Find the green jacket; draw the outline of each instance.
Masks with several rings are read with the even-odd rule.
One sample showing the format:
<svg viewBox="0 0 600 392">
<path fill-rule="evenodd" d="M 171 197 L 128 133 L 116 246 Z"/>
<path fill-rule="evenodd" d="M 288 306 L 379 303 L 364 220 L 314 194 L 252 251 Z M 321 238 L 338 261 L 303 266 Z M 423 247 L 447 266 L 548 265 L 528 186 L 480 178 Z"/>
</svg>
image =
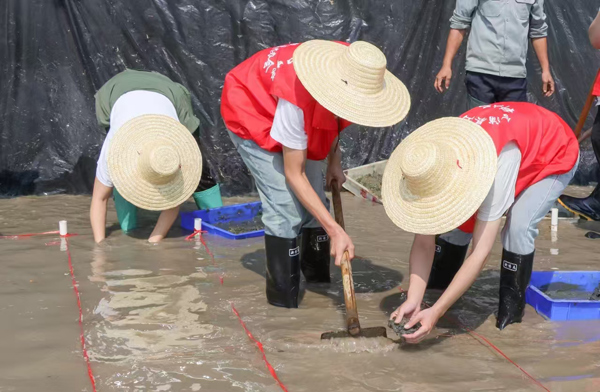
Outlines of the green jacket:
<svg viewBox="0 0 600 392">
<path fill-rule="evenodd" d="M 110 114 L 113 106 L 118 99 L 123 95 L 131 91 L 140 90 L 155 92 L 163 95 L 169 99 L 173 104 L 176 110 L 180 122 L 192 133 L 198 128 L 200 122 L 198 118 L 194 116 L 191 101 L 191 97 L 189 91 L 182 85 L 174 82 L 167 77 L 158 73 L 133 70 L 128 69 L 118 74 L 105 83 L 95 95 L 96 115 L 98 124 L 105 128 L 109 128 L 110 124 Z"/>
</svg>

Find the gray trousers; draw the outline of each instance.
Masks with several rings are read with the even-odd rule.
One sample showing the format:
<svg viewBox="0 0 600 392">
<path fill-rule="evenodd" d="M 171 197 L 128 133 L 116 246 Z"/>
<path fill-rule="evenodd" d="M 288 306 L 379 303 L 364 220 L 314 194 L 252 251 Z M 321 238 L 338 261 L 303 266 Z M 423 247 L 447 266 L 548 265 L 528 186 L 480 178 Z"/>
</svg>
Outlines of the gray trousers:
<svg viewBox="0 0 600 392">
<path fill-rule="evenodd" d="M 287 183 L 284 172 L 283 154 L 266 151 L 258 146 L 254 141 L 242 139 L 233 133 L 229 132 L 230 137 L 252 175 L 259 193 L 263 209 L 263 215 L 262 220 L 265 226 L 265 233 L 269 235 L 284 238 L 295 238 L 300 234 L 302 227 L 311 228 L 321 227 L 320 223 L 309 213 L 297 198 Z M 329 201 L 326 196 L 324 187 L 325 181 L 325 161 L 306 160 L 305 173 L 311 185 L 325 206 L 329 211 Z"/>
<path fill-rule="evenodd" d="M 502 241 L 504 249 L 516 254 L 527 255 L 535 251 L 535 240 L 539 233 L 538 224 L 550 210 L 558 198 L 571 181 L 578 167 L 578 160 L 574 167 L 569 172 L 559 175 L 553 175 L 545 178 L 526 189 L 520 194 L 508 212 L 505 225 L 502 231 Z M 470 243 L 472 234 L 457 229 L 445 234 L 440 237 L 450 243 L 457 245 L 466 245 Z"/>
</svg>

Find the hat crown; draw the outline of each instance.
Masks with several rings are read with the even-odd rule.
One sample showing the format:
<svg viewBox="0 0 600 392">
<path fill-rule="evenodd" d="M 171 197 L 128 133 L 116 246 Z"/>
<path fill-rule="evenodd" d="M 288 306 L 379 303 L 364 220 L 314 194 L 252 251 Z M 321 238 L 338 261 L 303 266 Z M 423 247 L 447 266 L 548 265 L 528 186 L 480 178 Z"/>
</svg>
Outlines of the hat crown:
<svg viewBox="0 0 600 392">
<path fill-rule="evenodd" d="M 370 94 L 375 94 L 383 90 L 384 86 L 384 79 L 387 63 L 385 55 L 375 46 L 369 43 L 362 41 L 358 41 L 351 44 L 346 50 L 345 54 L 342 58 L 340 66 L 343 77 L 342 81 L 348 85 L 365 93 Z"/>
<path fill-rule="evenodd" d="M 434 142 L 429 141 L 427 142 L 418 142 L 409 149 L 405 150 L 400 163 L 400 167 L 404 178 L 405 191 L 407 191 L 414 197 L 426 197 L 433 196 L 443 191 L 452 179 L 450 171 L 453 158 L 452 150 L 438 145 Z"/>
<path fill-rule="evenodd" d="M 180 170 L 181 164 L 180 158 L 175 147 L 167 143 L 161 142 L 157 140 L 146 144 L 140 154 L 139 165 L 139 170 L 142 177 L 147 181 L 153 184 L 159 185 L 168 183 L 177 173 Z"/>
</svg>

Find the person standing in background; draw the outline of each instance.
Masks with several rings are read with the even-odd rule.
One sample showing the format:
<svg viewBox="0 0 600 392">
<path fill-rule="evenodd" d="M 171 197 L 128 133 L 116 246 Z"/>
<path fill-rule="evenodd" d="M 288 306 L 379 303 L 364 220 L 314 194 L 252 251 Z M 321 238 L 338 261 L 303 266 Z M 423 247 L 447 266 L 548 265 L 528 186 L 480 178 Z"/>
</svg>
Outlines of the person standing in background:
<svg viewBox="0 0 600 392">
<path fill-rule="evenodd" d="M 531 39 L 542 70 L 542 87 L 544 96 L 549 97 L 555 92 L 554 81 L 551 74 L 547 50 L 547 32 L 548 28 L 543 7 L 544 0 L 457 0 L 455 9 L 450 22 L 450 30 L 442 67 L 436 77 L 435 87 L 438 92 L 442 93 L 449 88 L 452 77 L 452 62 L 468 30 L 471 30 L 468 41 L 466 60 L 466 83 L 469 109 L 486 104 L 498 102 L 527 102 L 526 60 L 528 49 L 528 38 Z"/>
<path fill-rule="evenodd" d="M 600 178 L 597 178 L 598 184 L 589 196 L 585 198 L 579 198 L 563 195 L 558 199 L 559 203 L 569 211 L 581 217 L 590 221 L 600 221 Z M 600 162 L 600 107 L 597 112 L 592 129 L 580 137 L 580 142 L 584 141 L 591 134 L 591 141 L 597 162 Z M 596 17 L 590 26 L 588 32 L 590 42 L 595 49 L 600 49 L 600 10 Z M 592 94 L 596 96 L 596 106 L 600 106 L 600 70 L 597 76 Z"/>
</svg>

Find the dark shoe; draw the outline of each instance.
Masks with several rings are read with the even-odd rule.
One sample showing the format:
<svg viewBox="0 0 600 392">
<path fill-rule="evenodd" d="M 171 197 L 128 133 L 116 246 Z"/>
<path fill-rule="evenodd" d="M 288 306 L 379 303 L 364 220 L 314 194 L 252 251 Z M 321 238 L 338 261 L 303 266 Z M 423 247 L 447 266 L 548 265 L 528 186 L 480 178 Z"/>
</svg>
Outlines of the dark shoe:
<svg viewBox="0 0 600 392">
<path fill-rule="evenodd" d="M 589 221 L 600 221 L 600 185 L 597 185 L 593 192 L 587 198 L 579 198 L 563 195 L 557 201 L 567 210 Z"/>
<path fill-rule="evenodd" d="M 272 305 L 281 307 L 292 308 L 297 308 L 301 275 L 300 270 L 300 266 L 299 249 L 296 238 L 292 239 L 281 238 L 268 235 L 265 235 L 266 265 L 266 293 L 268 302 Z"/>
<path fill-rule="evenodd" d="M 444 290 L 447 288 L 462 265 L 466 256 L 469 246 L 468 244 L 463 246 L 452 244 L 438 237 L 436 240 L 436 247 L 434 259 L 427 287 L 429 289 L 439 289 Z"/>
<path fill-rule="evenodd" d="M 535 251 L 527 255 L 519 255 L 503 249 L 502 259 L 499 298 L 499 304 L 496 327 L 501 330 L 513 323 L 521 323 L 524 314 L 526 302 L 525 294 L 531 278 Z"/>
<path fill-rule="evenodd" d="M 301 256 L 301 269 L 308 283 L 331 283 L 330 272 L 330 239 L 324 228 L 303 228 L 302 233 L 302 240 L 300 258 Z"/>
</svg>

